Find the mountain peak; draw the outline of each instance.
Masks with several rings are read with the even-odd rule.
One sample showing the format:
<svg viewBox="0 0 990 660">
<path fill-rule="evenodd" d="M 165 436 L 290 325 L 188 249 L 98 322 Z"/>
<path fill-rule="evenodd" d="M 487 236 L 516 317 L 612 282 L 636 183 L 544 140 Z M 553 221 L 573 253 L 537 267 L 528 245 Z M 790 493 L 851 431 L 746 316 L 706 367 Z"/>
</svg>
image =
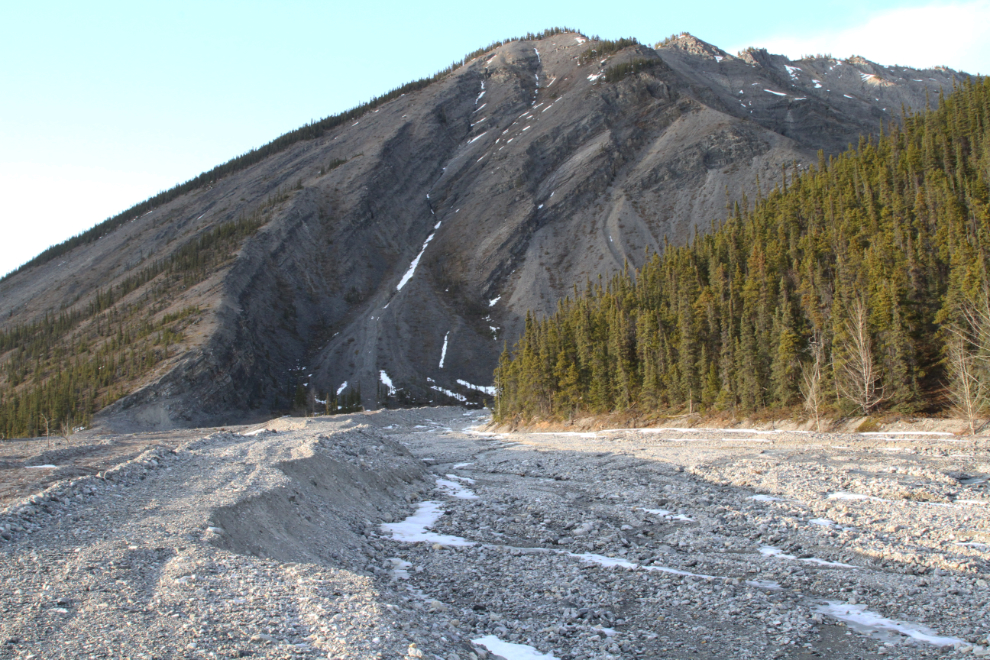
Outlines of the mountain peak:
<svg viewBox="0 0 990 660">
<path fill-rule="evenodd" d="M 711 59 L 721 60 L 732 56 L 721 49 L 698 38 L 687 32 L 671 36 L 656 45 L 656 50 L 665 49 L 675 49 Z"/>
</svg>

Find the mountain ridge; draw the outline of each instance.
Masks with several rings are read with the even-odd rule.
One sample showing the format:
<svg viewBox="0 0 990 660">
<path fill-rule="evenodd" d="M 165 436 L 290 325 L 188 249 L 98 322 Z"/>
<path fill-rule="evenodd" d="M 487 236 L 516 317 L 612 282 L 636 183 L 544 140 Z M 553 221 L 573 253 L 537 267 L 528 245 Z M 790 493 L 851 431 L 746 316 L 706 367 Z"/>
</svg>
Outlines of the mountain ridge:
<svg viewBox="0 0 990 660">
<path fill-rule="evenodd" d="M 361 394 L 366 407 L 464 399 L 480 401 L 487 395 L 461 384 L 488 385 L 503 340 L 517 336 L 527 309 L 546 315 L 576 283 L 644 262 L 646 252 L 681 243 L 725 216 L 725 207 L 779 181 L 782 167 L 817 162 L 819 150 L 835 154 L 906 107 L 919 107 L 931 91 L 949 88 L 960 73 L 930 70 L 927 82 L 916 70 L 824 58 L 795 61 L 752 50 L 737 58 L 688 36 L 654 49 L 637 43 L 597 56 L 617 42 L 593 41 L 576 32 L 560 32 L 537 39 L 507 42 L 474 58 L 423 89 L 403 93 L 314 139 L 305 140 L 127 221 L 110 234 L 0 280 L 0 313 L 4 330 L 86 302 L 96 293 L 205 232 L 265 209 L 265 224 L 210 272 L 180 291 L 174 283 L 171 308 L 198 307 L 202 312 L 179 342 L 101 415 L 107 425 L 164 428 L 311 407 L 344 384 Z M 129 294 L 135 310 L 149 301 L 152 282 Z M 76 343 L 88 330 L 79 327 L 65 341 Z"/>
</svg>

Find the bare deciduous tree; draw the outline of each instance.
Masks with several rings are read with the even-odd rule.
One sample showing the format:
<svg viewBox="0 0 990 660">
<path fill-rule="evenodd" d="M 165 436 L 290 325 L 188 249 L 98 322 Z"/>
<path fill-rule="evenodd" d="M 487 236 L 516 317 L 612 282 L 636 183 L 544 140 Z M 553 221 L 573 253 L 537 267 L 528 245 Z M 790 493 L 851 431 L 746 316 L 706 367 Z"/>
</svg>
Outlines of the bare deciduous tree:
<svg viewBox="0 0 990 660">
<path fill-rule="evenodd" d="M 45 414 L 41 414 L 41 418 L 44 424 L 45 428 L 45 434 L 48 447 L 50 449 L 52 448 L 50 434 L 50 420 Z"/>
<path fill-rule="evenodd" d="M 843 327 L 845 332 L 845 343 L 842 347 L 843 359 L 837 366 L 837 386 L 843 397 L 857 406 L 863 415 L 867 415 L 884 400 L 884 388 L 881 382 L 880 371 L 875 362 L 872 339 L 868 325 L 868 310 L 864 300 L 856 299 L 851 306 Z"/>
<path fill-rule="evenodd" d="M 71 417 L 61 423 L 59 433 L 67 446 L 70 444 L 75 431 Z"/>
<path fill-rule="evenodd" d="M 946 363 L 949 379 L 947 391 L 957 413 L 966 421 L 972 435 L 976 435 L 976 423 L 986 412 L 990 404 L 990 290 L 986 290 L 977 300 L 961 305 L 959 320 L 948 326 L 949 340 L 946 349 Z"/>
<path fill-rule="evenodd" d="M 985 365 L 981 364 L 978 356 L 973 354 L 965 338 L 954 330 L 947 349 L 947 368 L 950 379 L 948 387 L 948 393 L 956 411 L 968 424 L 971 435 L 976 435 L 976 423 L 986 409 L 988 403 L 987 380 L 985 374 Z"/>
<path fill-rule="evenodd" d="M 804 365 L 802 373 L 801 391 L 804 398 L 804 406 L 814 418 L 817 431 L 821 433 L 821 414 L 823 403 L 823 393 L 821 389 L 822 381 L 822 369 L 824 361 L 824 347 L 820 334 L 817 332 L 808 346 L 812 356 L 812 361 Z"/>
</svg>

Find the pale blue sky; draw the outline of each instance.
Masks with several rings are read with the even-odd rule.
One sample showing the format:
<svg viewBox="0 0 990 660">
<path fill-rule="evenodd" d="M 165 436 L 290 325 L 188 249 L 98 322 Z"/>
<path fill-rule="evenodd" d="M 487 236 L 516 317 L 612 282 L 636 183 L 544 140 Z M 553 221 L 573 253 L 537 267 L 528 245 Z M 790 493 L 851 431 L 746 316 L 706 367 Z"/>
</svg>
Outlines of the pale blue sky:
<svg viewBox="0 0 990 660">
<path fill-rule="evenodd" d="M 93 225 L 143 199 L 310 121 L 344 110 L 411 80 L 425 76 L 489 42 L 563 25 L 608 38 L 632 36 L 651 44 L 675 32 L 688 31 L 731 52 L 753 44 L 795 57 L 807 52 L 830 52 L 837 57 L 859 54 L 883 63 L 928 66 L 943 64 L 973 73 L 990 71 L 990 0 L 951 3 L 847 1 L 823 3 L 683 2 L 434 2 L 427 5 L 411 2 L 130 2 L 3 3 L 0 18 L 0 273 L 5 273 L 49 246 Z"/>
</svg>

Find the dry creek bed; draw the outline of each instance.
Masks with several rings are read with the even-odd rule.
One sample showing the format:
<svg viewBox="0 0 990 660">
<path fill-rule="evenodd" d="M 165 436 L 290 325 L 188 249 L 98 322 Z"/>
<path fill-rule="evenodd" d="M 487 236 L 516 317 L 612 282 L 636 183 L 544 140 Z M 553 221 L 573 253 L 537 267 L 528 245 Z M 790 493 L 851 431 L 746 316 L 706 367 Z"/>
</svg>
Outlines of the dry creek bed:
<svg viewBox="0 0 990 660">
<path fill-rule="evenodd" d="M 104 438 L 92 446 L 119 448 L 117 460 L 70 473 L 71 461 L 87 452 L 22 456 L 3 473 L 63 470 L 63 478 L 22 477 L 44 490 L 9 498 L 0 516 L 0 658 L 428 658 L 453 659 L 756 658 L 989 657 L 988 562 L 990 555 L 990 457 L 985 445 L 951 435 L 898 433 L 885 435 L 795 433 L 758 429 L 645 429 L 585 433 L 499 434 L 484 432 L 485 413 L 461 408 L 430 408 L 302 420 L 280 419 L 259 427 Z"/>
</svg>

